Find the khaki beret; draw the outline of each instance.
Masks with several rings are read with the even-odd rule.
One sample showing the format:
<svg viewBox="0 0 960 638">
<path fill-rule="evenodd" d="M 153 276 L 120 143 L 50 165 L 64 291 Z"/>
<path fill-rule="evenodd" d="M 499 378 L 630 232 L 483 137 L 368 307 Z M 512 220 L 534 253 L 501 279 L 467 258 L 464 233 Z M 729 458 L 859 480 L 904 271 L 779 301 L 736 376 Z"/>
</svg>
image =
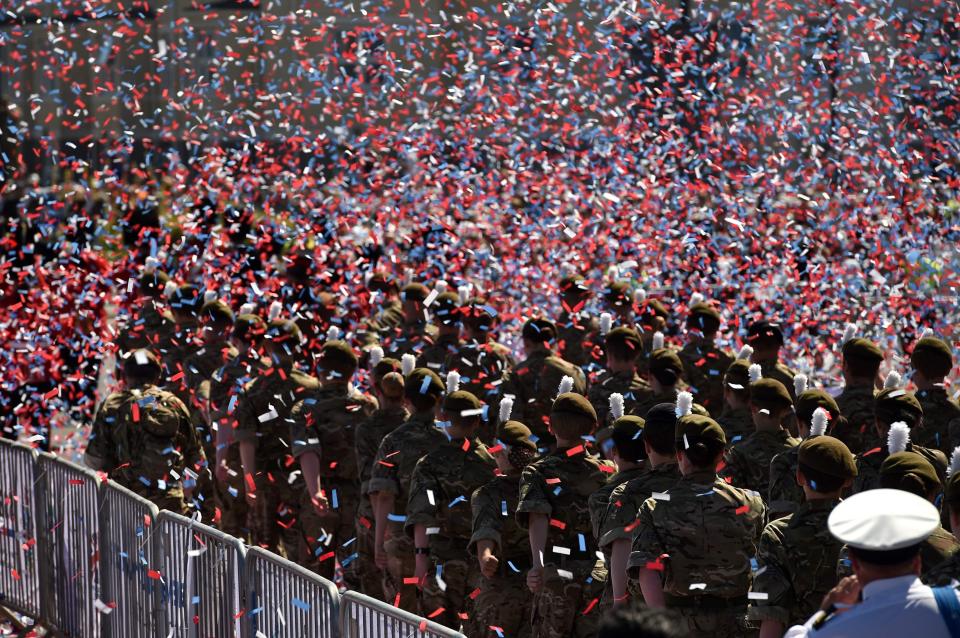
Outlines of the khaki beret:
<svg viewBox="0 0 960 638">
<path fill-rule="evenodd" d="M 679 418 L 676 423 L 675 434 L 678 449 L 683 450 L 685 445 L 700 441 L 717 444 L 721 446 L 726 445 L 726 438 L 722 427 L 710 417 L 694 414 L 690 414 Z"/>
<path fill-rule="evenodd" d="M 424 301 L 429 295 L 429 290 L 423 284 L 417 283 L 410 283 L 401 289 L 401 296 L 404 300 L 411 301 Z"/>
<path fill-rule="evenodd" d="M 630 282 L 625 280 L 619 280 L 609 284 L 604 290 L 603 296 L 608 303 L 615 306 L 627 305 L 628 307 L 633 302 Z"/>
<path fill-rule="evenodd" d="M 875 417 L 884 424 L 890 424 L 901 421 L 913 426 L 918 418 L 923 416 L 922 407 L 913 393 L 899 388 L 881 390 L 875 398 Z"/>
<path fill-rule="evenodd" d="M 502 425 L 498 439 L 505 445 L 512 447 L 524 447 L 534 452 L 537 452 L 537 447 L 532 438 L 532 433 L 528 427 L 519 421 L 509 420 Z"/>
<path fill-rule="evenodd" d="M 551 410 L 551 414 L 562 413 L 589 419 L 595 423 L 597 420 L 597 415 L 595 410 L 587 398 L 580 394 L 574 392 L 570 392 L 559 395 L 554 401 Z"/>
<path fill-rule="evenodd" d="M 854 456 L 846 445 L 839 439 L 826 435 L 821 435 L 804 440 L 800 445 L 798 451 L 798 460 L 799 464 L 825 475 L 842 479 L 855 478 L 858 473 Z"/>
<path fill-rule="evenodd" d="M 270 321 L 267 325 L 265 333 L 266 339 L 276 342 L 282 342 L 286 340 L 292 339 L 297 342 L 301 340 L 302 333 L 298 325 L 294 322 L 289 320 L 276 319 Z"/>
<path fill-rule="evenodd" d="M 328 341 L 322 347 L 318 363 L 320 368 L 327 371 L 332 371 L 344 376 L 351 376 L 356 369 L 358 364 L 358 358 L 352 347 L 344 341 L 336 340 Z"/>
<path fill-rule="evenodd" d="M 720 328 L 721 318 L 719 311 L 711 305 L 704 302 L 700 302 L 690 307 L 687 322 L 688 328 L 695 328 L 708 333 L 714 333 Z"/>
<path fill-rule="evenodd" d="M 736 359 L 728 368 L 724 376 L 724 383 L 734 389 L 740 391 L 749 391 L 750 381 L 749 368 L 751 364 L 748 360 L 742 359 Z"/>
<path fill-rule="evenodd" d="M 626 359 L 632 359 L 638 355 L 641 351 L 642 343 L 640 336 L 634 329 L 627 327 L 618 327 L 611 330 L 606 334 L 604 339 L 606 347 L 613 350 L 617 354 Z"/>
<path fill-rule="evenodd" d="M 646 299 L 638 311 L 640 324 L 650 328 L 657 328 L 659 324 L 658 320 L 662 320 L 665 322 L 668 317 L 668 312 L 663 303 L 656 299 Z"/>
<path fill-rule="evenodd" d="M 458 323 L 461 317 L 460 308 L 460 301 L 458 295 L 452 292 L 444 292 L 437 296 L 437 297 L 430 307 L 435 319 L 445 325 L 452 325 Z"/>
<path fill-rule="evenodd" d="M 201 318 L 206 319 L 216 324 L 233 324 L 236 319 L 233 312 L 226 303 L 220 300 L 213 300 L 203 305 L 200 314 Z"/>
<path fill-rule="evenodd" d="M 138 349 L 128 354 L 123 361 L 122 368 L 124 375 L 139 377 L 145 377 L 153 375 L 159 375 L 162 371 L 162 365 L 159 356 L 151 350 L 145 349 Z"/>
<path fill-rule="evenodd" d="M 751 344 L 760 343 L 775 343 L 782 346 L 784 343 L 784 336 L 781 328 L 779 324 L 765 320 L 756 321 L 749 325 L 747 333 L 747 342 Z"/>
<path fill-rule="evenodd" d="M 844 358 L 855 360 L 868 364 L 877 364 L 883 361 L 884 356 L 882 350 L 873 342 L 864 338 L 857 337 L 850 340 L 843 344 L 842 351 Z"/>
<path fill-rule="evenodd" d="M 170 278 L 168 274 L 159 270 L 142 273 L 139 278 L 138 283 L 142 293 L 152 296 L 158 296 L 163 290 Z"/>
<path fill-rule="evenodd" d="M 880 468 L 880 487 L 891 489 L 899 489 L 913 493 L 919 496 L 926 497 L 931 491 L 938 490 L 941 486 L 941 482 L 933 465 L 925 458 L 916 452 L 904 451 L 889 455 L 883 462 Z"/>
<path fill-rule="evenodd" d="M 585 285 L 585 279 L 582 275 L 574 274 L 562 278 L 559 283 L 560 294 L 580 297 L 589 294 L 589 290 Z"/>
<path fill-rule="evenodd" d="M 259 315 L 243 313 L 235 317 L 233 334 L 235 338 L 245 342 L 252 343 L 257 341 L 265 334 L 266 328 L 266 323 Z"/>
<path fill-rule="evenodd" d="M 644 419 L 638 416 L 632 415 L 626 415 L 614 421 L 611 427 L 612 431 L 611 435 L 615 444 L 622 442 L 627 442 L 636 439 L 642 435 L 646 424 Z"/>
<path fill-rule="evenodd" d="M 948 478 L 944 487 L 944 502 L 952 508 L 960 508 L 960 471 L 956 471 Z"/>
<path fill-rule="evenodd" d="M 808 389 L 798 396 L 794 405 L 797 418 L 804 423 L 811 423 L 814 411 L 818 408 L 822 408 L 828 412 L 832 424 L 840 415 L 839 407 L 833 397 L 823 390 L 817 389 Z"/>
<path fill-rule="evenodd" d="M 648 364 L 651 371 L 656 370 L 672 370 L 678 374 L 681 374 L 683 370 L 683 365 L 681 360 L 674 350 L 667 348 L 662 348 L 652 352 L 649 358 Z"/>
<path fill-rule="evenodd" d="M 437 374 L 431 370 L 426 368 L 415 368 L 405 379 L 405 384 L 404 395 L 408 398 L 424 395 L 438 397 L 442 396 L 445 392 L 446 388 L 443 382 Z"/>
<path fill-rule="evenodd" d="M 551 341 L 555 339 L 557 335 L 557 330 L 555 325 L 551 322 L 542 318 L 533 318 L 525 322 L 522 329 L 522 337 L 535 342 L 541 343 Z"/>
<path fill-rule="evenodd" d="M 786 408 L 792 405 L 792 398 L 790 394 L 782 383 L 774 379 L 764 378 L 754 383 L 750 384 L 751 402 L 757 406 L 778 409 Z"/>
<path fill-rule="evenodd" d="M 935 379 L 946 376 L 953 367 L 953 359 L 951 350 L 947 343 L 940 339 L 932 337 L 924 337 L 916 344 L 911 355 L 911 362 L 914 368 L 921 371 L 925 376 Z"/>
<path fill-rule="evenodd" d="M 470 418 L 473 416 L 480 418 L 481 414 L 465 414 L 463 413 L 483 409 L 483 403 L 473 394 L 467 391 L 459 390 L 446 395 L 443 404 L 443 410 L 449 417 Z"/>
<path fill-rule="evenodd" d="M 373 376 L 377 379 L 381 379 L 387 374 L 391 372 L 402 372 L 402 364 L 399 360 L 389 357 L 385 357 L 378 362 L 373 368 Z"/>
</svg>

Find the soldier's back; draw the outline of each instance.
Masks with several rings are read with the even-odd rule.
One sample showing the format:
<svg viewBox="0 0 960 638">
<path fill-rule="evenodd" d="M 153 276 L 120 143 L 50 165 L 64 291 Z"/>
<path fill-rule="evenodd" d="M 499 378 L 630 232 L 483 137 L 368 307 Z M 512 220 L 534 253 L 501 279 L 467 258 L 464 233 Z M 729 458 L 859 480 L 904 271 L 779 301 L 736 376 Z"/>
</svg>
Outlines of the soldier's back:
<svg viewBox="0 0 960 638">
<path fill-rule="evenodd" d="M 836 397 L 836 402 L 845 421 L 842 428 L 836 428 L 831 434 L 845 443 L 853 453 L 866 452 L 881 444 L 875 432 L 875 413 L 874 408 L 876 392 L 873 387 L 861 386 L 845 387 L 842 393 Z"/>
<path fill-rule="evenodd" d="M 803 490 L 796 481 L 796 476 L 799 460 L 799 445 L 788 449 L 774 456 L 770 464 L 770 481 L 767 501 L 771 520 L 795 512 L 804 500 Z"/>
<path fill-rule="evenodd" d="M 937 387 L 926 390 L 917 391 L 915 395 L 920 403 L 923 413 L 923 422 L 922 427 L 913 429 L 910 436 L 920 445 L 948 452 L 960 445 L 960 405 L 949 398 L 945 389 L 941 387 Z"/>
<path fill-rule="evenodd" d="M 757 492 L 766 498 L 769 491 L 770 469 L 771 462 L 776 455 L 798 445 L 799 441 L 790 436 L 786 430 L 781 429 L 776 431 L 756 431 L 741 442 L 735 445 L 725 452 L 724 459 L 725 466 L 720 475 L 730 479 L 735 486 Z"/>
<path fill-rule="evenodd" d="M 727 447 L 729 448 L 747 438 L 755 429 L 749 408 L 726 408 L 717 421 L 724 430 L 727 441 Z"/>
<path fill-rule="evenodd" d="M 681 477 L 677 463 L 671 463 L 647 469 L 643 474 L 620 485 L 610 495 L 607 512 L 601 526 L 599 541 L 601 547 L 605 547 L 616 540 L 621 539 L 632 540 L 633 531 L 636 527 L 638 512 L 643 503 L 655 493 L 665 493 L 677 483 Z"/>
<path fill-rule="evenodd" d="M 609 425 L 613 422 L 609 415 L 609 397 L 615 393 L 620 393 L 623 397 L 624 414 L 633 414 L 643 417 L 644 415 L 637 412 L 638 406 L 648 401 L 653 395 L 650 385 L 634 371 L 629 373 L 613 373 L 603 370 L 590 385 L 589 394 L 589 399 L 598 415 L 598 422 L 602 425 Z"/>
<path fill-rule="evenodd" d="M 713 343 L 695 341 L 686 344 L 678 353 L 684 367 L 683 378 L 688 385 L 695 401 L 705 407 L 715 419 L 724 409 L 723 391 L 723 377 L 730 365 L 734 359 L 730 354 L 720 349 Z"/>
<path fill-rule="evenodd" d="M 460 389 L 470 392 L 482 400 L 489 402 L 493 401 L 498 393 L 504 376 L 515 363 L 507 347 L 493 341 L 482 343 L 474 341 L 462 345 L 448 357 L 445 363 L 445 369 L 460 373 Z"/>
</svg>

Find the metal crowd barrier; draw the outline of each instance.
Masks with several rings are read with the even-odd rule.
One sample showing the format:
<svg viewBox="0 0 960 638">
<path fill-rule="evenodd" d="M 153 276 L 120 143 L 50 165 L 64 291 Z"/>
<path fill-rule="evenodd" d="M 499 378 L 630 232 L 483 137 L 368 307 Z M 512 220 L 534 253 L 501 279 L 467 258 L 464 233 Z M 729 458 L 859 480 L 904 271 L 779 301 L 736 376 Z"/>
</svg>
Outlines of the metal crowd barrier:
<svg viewBox="0 0 960 638">
<path fill-rule="evenodd" d="M 295 638 L 314 637 L 335 638 L 339 637 L 339 595 L 336 586 L 331 582 L 266 550 L 255 546 L 247 549 L 245 561 L 244 582 L 248 605 L 247 624 L 250 637 L 265 636 L 272 638 Z"/>
<path fill-rule="evenodd" d="M 32 617 L 40 616 L 40 575 L 38 563 L 38 553 L 36 517 L 36 503 L 34 497 L 34 472 L 36 453 L 31 449 L 19 444 L 0 445 L 0 604 L 6 605 Z"/>
<path fill-rule="evenodd" d="M 461 633 L 356 592 L 346 592 L 340 598 L 340 616 L 341 638 L 465 638 Z"/>
<path fill-rule="evenodd" d="M 40 453 L 37 460 L 37 499 L 40 503 L 38 521 L 40 550 L 44 556 L 41 562 L 41 615 L 49 626 L 68 638 L 95 638 L 100 635 L 100 614 L 96 608 L 96 602 L 100 600 L 98 517 L 100 479 L 94 472 L 79 467 L 48 453 Z"/>
<path fill-rule="evenodd" d="M 101 575 L 103 586 L 103 635 L 109 638 L 153 638 L 160 623 L 160 583 L 156 577 L 160 562 L 160 544 L 154 534 L 158 524 L 159 510 L 154 504 L 111 481 L 103 485 L 100 518 L 101 542 Z"/>
<path fill-rule="evenodd" d="M 463 638 L 462 634 L 353 591 L 341 596 L 333 583 L 261 548 L 245 548 L 241 541 L 191 519 L 165 511 L 112 481 L 103 481 L 96 473 L 46 453 L 39 454 L 23 445 L 0 439 L 0 605 L 31 618 L 61 638 Z"/>
</svg>

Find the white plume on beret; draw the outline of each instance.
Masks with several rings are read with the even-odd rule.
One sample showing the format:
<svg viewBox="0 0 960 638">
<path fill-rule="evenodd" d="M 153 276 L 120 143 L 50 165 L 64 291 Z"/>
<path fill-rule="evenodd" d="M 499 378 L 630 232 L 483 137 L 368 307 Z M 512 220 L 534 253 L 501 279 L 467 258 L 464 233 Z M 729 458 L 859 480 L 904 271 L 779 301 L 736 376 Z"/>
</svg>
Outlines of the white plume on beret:
<svg viewBox="0 0 960 638">
<path fill-rule="evenodd" d="M 558 396 L 572 391 L 574 384 L 574 379 L 568 375 L 564 375 L 559 385 Z"/>
<path fill-rule="evenodd" d="M 401 369 L 404 376 L 408 376 L 416 367 L 416 357 L 412 354 L 407 353 L 402 356 L 401 361 Z"/>
<path fill-rule="evenodd" d="M 737 359 L 744 360 L 749 360 L 752 355 L 754 351 L 753 347 L 749 345 L 744 345 L 740 350 L 737 355 Z"/>
<path fill-rule="evenodd" d="M 900 387 L 902 379 L 900 374 L 895 371 L 890 371 L 887 375 L 884 382 L 883 390 L 895 389 Z"/>
<path fill-rule="evenodd" d="M 678 419 L 692 413 L 693 400 L 693 396 L 690 392 L 678 392 L 675 413 Z"/>
<path fill-rule="evenodd" d="M 808 382 L 808 377 L 804 374 L 800 373 L 795 375 L 794 380 L 794 385 L 795 395 L 799 396 L 801 394 L 807 390 Z"/>
<path fill-rule="evenodd" d="M 934 336 L 934 332 L 931 328 L 927 327 L 925 327 L 921 333 L 919 337 L 919 339 L 929 338 Z"/>
<path fill-rule="evenodd" d="M 813 413 L 811 423 L 810 432 L 810 436 L 819 436 L 825 434 L 829 419 L 829 413 L 823 407 L 817 407 Z"/>
<path fill-rule="evenodd" d="M 645 289 L 641 288 L 637 288 L 634 294 L 634 299 L 636 303 L 641 303 L 645 301 L 647 296 Z"/>
<path fill-rule="evenodd" d="M 446 379 L 447 393 L 449 394 L 455 392 L 459 390 L 460 380 L 460 374 L 456 371 L 452 370 L 448 372 Z"/>
<path fill-rule="evenodd" d="M 858 328 L 857 324 L 853 323 L 847 323 L 845 327 L 841 343 L 844 344 L 851 340 L 857 336 Z"/>
<path fill-rule="evenodd" d="M 339 339 L 341 335 L 341 331 L 339 327 L 332 324 L 328 329 L 326 335 L 326 340 L 331 341 Z"/>
<path fill-rule="evenodd" d="M 248 302 L 241 305 L 240 309 L 239 314 L 253 314 L 256 308 L 255 304 L 251 302 Z"/>
<path fill-rule="evenodd" d="M 751 364 L 748 369 L 749 380 L 751 384 L 758 382 L 762 379 L 762 367 L 758 364 Z"/>
<path fill-rule="evenodd" d="M 507 395 L 501 400 L 499 408 L 499 419 L 500 423 L 504 423 L 509 420 L 511 415 L 514 404 L 514 400 L 512 396 Z"/>
<path fill-rule="evenodd" d="M 600 320 L 600 334 L 605 335 L 611 330 L 613 319 L 611 313 L 605 312 L 601 313 Z"/>
<path fill-rule="evenodd" d="M 466 304 L 470 297 L 470 285 L 462 285 L 457 288 L 460 304 Z"/>
<path fill-rule="evenodd" d="M 143 267 L 143 273 L 148 274 L 153 274 L 156 270 L 159 264 L 159 260 L 155 257 L 151 256 L 148 256 Z"/>
<path fill-rule="evenodd" d="M 948 476 L 952 477 L 955 473 L 960 472 L 960 446 L 959 446 L 953 450 L 950 459 L 950 463 L 949 472 Z"/>
<path fill-rule="evenodd" d="M 890 426 L 887 443 L 888 450 L 889 454 L 892 454 L 905 451 L 910 440 L 910 429 L 905 422 L 896 422 Z"/>
<path fill-rule="evenodd" d="M 268 320 L 273 321 L 277 319 L 280 315 L 282 311 L 282 304 L 278 301 L 273 301 L 268 310 Z"/>
<path fill-rule="evenodd" d="M 664 348 L 664 336 L 662 332 L 658 331 L 654 333 L 652 340 L 652 350 L 656 350 Z"/>
<path fill-rule="evenodd" d="M 379 346 L 372 346 L 369 351 L 369 357 L 370 367 L 372 368 L 379 364 L 384 358 L 384 353 L 383 349 Z"/>
<path fill-rule="evenodd" d="M 176 292 L 178 287 L 176 283 L 171 280 L 166 283 L 164 287 L 163 294 L 164 298 L 170 299 Z"/>
<path fill-rule="evenodd" d="M 438 280 L 435 284 L 435 288 L 440 294 L 445 293 L 448 289 L 448 283 L 444 280 Z"/>
<path fill-rule="evenodd" d="M 210 303 L 217 300 L 218 296 L 216 290 L 205 290 L 203 297 L 203 303 L 205 304 Z"/>
<path fill-rule="evenodd" d="M 609 398 L 609 409 L 614 420 L 621 418 L 624 414 L 624 398 L 622 394 L 618 393 L 612 393 Z"/>
<path fill-rule="evenodd" d="M 698 292 L 696 292 L 691 295 L 688 305 L 688 308 L 703 302 L 705 298 L 703 294 Z"/>
</svg>

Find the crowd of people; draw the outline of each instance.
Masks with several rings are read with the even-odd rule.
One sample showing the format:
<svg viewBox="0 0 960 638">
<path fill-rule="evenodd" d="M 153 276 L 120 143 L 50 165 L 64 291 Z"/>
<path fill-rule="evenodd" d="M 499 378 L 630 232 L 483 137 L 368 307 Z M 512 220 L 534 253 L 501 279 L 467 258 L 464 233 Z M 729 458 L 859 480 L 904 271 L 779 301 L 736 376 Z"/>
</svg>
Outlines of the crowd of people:
<svg viewBox="0 0 960 638">
<path fill-rule="evenodd" d="M 895 359 L 886 347 L 864 336 L 871 326 L 850 323 L 834 347 L 844 384 L 830 393 L 780 360 L 786 335 L 775 317 L 758 317 L 743 326 L 739 351 L 729 353 L 717 340 L 724 330 L 722 305 L 698 293 L 673 308 L 629 279 L 590 280 L 573 271 L 557 282 L 559 314 L 525 309 L 515 349 L 502 319 L 512 311 L 495 297 L 442 280 L 406 281 L 385 268 L 371 269 L 352 294 L 367 300 L 366 314 L 350 314 L 349 298 L 331 294 L 323 280 L 334 276 L 300 251 L 287 258 L 278 300 L 238 304 L 186 279 L 174 279 L 153 256 L 124 284 L 137 301 L 115 335 L 122 385 L 99 405 L 85 453 L 86 464 L 169 510 L 192 514 L 252 544 L 271 549 L 342 585 L 475 636 L 612 636 L 638 619 L 627 608 L 668 608 L 666 624 L 679 636 L 863 635 L 846 628 L 862 584 L 905 577 L 910 587 L 946 586 L 960 577 L 960 543 L 940 522 L 960 533 L 960 407 L 947 391 L 955 362 L 949 341 L 922 333 Z M 947 635 L 936 615 L 925 618 L 935 635 Z M 901 370 L 881 371 L 891 360 L 906 362 Z M 890 502 L 890 518 L 872 524 Z M 898 515 L 917 523 L 901 530 Z"/>
</svg>

